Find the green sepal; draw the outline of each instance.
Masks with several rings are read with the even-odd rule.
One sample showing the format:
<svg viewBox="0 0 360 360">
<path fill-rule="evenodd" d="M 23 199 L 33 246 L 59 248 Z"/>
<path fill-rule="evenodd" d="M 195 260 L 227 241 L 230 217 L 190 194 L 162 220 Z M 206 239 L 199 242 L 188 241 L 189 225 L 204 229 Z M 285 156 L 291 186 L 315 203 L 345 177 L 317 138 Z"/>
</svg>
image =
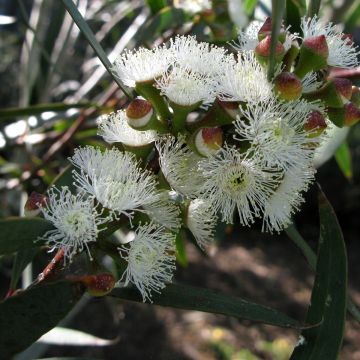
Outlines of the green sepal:
<svg viewBox="0 0 360 360">
<path fill-rule="evenodd" d="M 327 59 L 323 56 L 317 54 L 310 49 L 303 45 L 300 48 L 299 59 L 294 71 L 294 72 L 301 80 L 307 74 L 311 72 L 316 71 L 323 69 L 327 67 Z"/>
<path fill-rule="evenodd" d="M 171 116 L 168 106 L 165 99 L 160 95 L 160 90 L 154 87 L 154 82 L 152 79 L 151 81 L 137 82 L 135 88 L 136 92 L 142 96 L 151 103 L 156 112 L 158 118 L 162 123 L 167 124 L 167 121 Z"/>
<path fill-rule="evenodd" d="M 332 123 L 338 127 L 342 128 L 345 124 L 345 115 L 346 111 L 344 107 L 340 108 L 327 108 L 327 114 L 329 119 Z"/>
<path fill-rule="evenodd" d="M 344 102 L 343 98 L 339 92 L 337 90 L 335 84 L 332 80 L 329 80 L 324 86 L 317 90 L 312 92 L 302 94 L 304 98 L 310 101 L 314 101 L 319 100 L 323 101 L 326 106 L 333 108 L 343 108 L 344 104 Z"/>
</svg>

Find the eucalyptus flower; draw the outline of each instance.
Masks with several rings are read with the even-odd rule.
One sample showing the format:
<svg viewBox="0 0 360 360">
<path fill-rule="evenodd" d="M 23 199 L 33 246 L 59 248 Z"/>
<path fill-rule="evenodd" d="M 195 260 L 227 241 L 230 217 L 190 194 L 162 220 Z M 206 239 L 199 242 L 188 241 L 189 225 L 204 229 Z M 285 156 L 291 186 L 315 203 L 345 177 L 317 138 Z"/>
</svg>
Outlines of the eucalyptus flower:
<svg viewBox="0 0 360 360">
<path fill-rule="evenodd" d="M 217 217 L 211 203 L 203 199 L 198 198 L 191 201 L 187 208 L 186 215 L 186 224 L 189 229 L 193 234 L 198 245 L 204 250 L 214 241 L 214 235 L 217 222 Z"/>
<path fill-rule="evenodd" d="M 305 164 L 294 164 L 292 168 L 285 172 L 280 184 L 276 190 L 266 203 L 264 211 L 263 222 L 263 230 L 271 232 L 275 231 L 279 232 L 291 223 L 291 217 L 295 212 L 299 211 L 300 205 L 305 201 L 301 193 L 308 189 L 309 185 L 314 179 L 314 168 Z"/>
<path fill-rule="evenodd" d="M 121 214 L 130 216 L 133 211 L 151 203 L 156 199 L 156 179 L 150 172 L 142 169 L 136 159 L 134 155 L 128 152 L 122 152 L 114 148 L 103 152 L 93 147 L 87 146 L 87 147 L 75 149 L 75 153 L 70 160 L 77 169 L 73 173 L 76 186 L 94 196 L 101 205 L 106 208 L 113 211 L 113 215 L 116 217 Z"/>
<path fill-rule="evenodd" d="M 158 137 L 157 132 L 153 130 L 141 131 L 134 129 L 128 125 L 127 118 L 125 110 L 120 110 L 120 111 L 106 115 L 100 117 L 98 121 L 98 133 L 106 142 L 111 143 L 121 143 L 126 145 L 135 147 L 139 146 L 143 146 L 151 143 L 155 141 Z"/>
<path fill-rule="evenodd" d="M 259 217 L 265 205 L 267 200 L 273 192 L 278 180 L 278 173 L 264 166 L 259 160 L 240 153 L 236 148 L 224 147 L 219 150 L 216 154 L 200 161 L 199 166 L 205 180 L 202 187 L 202 193 L 201 197 L 206 199 L 212 204 L 215 209 L 221 213 L 223 222 L 232 223 L 235 209 L 237 208 L 241 224 L 245 225 L 249 225 L 253 222 L 255 217 Z"/>
<path fill-rule="evenodd" d="M 60 190 L 52 186 L 48 191 L 46 205 L 41 206 L 40 209 L 45 219 L 49 221 L 54 225 L 55 229 L 47 231 L 40 239 L 45 240 L 47 245 L 51 247 L 51 251 L 58 249 L 63 249 L 65 261 L 67 260 L 71 261 L 73 256 L 77 253 L 81 252 L 86 249 L 91 259 L 89 247 L 91 243 L 96 242 L 99 231 L 99 226 L 107 222 L 108 218 L 97 212 L 97 208 L 94 203 L 94 197 L 86 197 L 84 193 L 79 193 L 74 196 L 66 186 Z"/>
<path fill-rule="evenodd" d="M 151 223 L 149 224 L 141 225 L 136 229 L 134 239 L 126 245 L 123 245 L 119 248 L 120 254 L 127 262 L 127 267 L 123 275 L 121 280 L 125 280 L 125 286 L 130 283 L 134 284 L 140 292 L 144 302 L 149 301 L 151 302 L 152 292 L 160 293 L 167 283 L 171 282 L 173 276 L 173 272 L 176 268 L 175 264 L 176 258 L 175 254 L 176 250 L 175 245 L 175 235 L 168 231 L 163 227 Z"/>
<path fill-rule="evenodd" d="M 186 144 L 183 137 L 176 138 L 169 136 L 158 141 L 156 144 L 157 149 L 159 153 L 159 159 L 161 170 L 166 180 L 171 187 L 171 188 L 185 197 L 194 198 L 198 195 L 204 179 L 198 169 L 198 164 L 201 157 L 193 152 Z"/>
<path fill-rule="evenodd" d="M 345 68 L 353 68 L 359 65 L 358 57 L 360 53 L 357 47 L 355 47 L 352 40 L 338 29 L 338 27 L 332 23 L 327 23 L 321 20 L 316 15 L 311 18 L 303 17 L 301 20 L 301 26 L 303 33 L 303 39 L 305 40 L 323 35 L 325 37 L 328 48 L 327 64 L 331 66 Z"/>
</svg>

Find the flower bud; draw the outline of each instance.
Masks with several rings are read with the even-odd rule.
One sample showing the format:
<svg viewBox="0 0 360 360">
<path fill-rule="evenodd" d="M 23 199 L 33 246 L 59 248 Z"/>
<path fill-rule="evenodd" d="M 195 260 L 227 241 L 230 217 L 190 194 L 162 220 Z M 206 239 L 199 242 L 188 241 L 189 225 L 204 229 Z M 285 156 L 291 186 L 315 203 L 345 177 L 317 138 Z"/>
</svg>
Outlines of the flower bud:
<svg viewBox="0 0 360 360">
<path fill-rule="evenodd" d="M 317 137 L 325 130 L 327 126 L 325 118 L 321 113 L 321 112 L 315 110 L 310 113 L 310 114 L 307 119 L 307 121 L 305 125 L 304 126 L 304 130 L 310 133 L 308 135 L 310 138 Z"/>
<path fill-rule="evenodd" d="M 315 91 L 308 93 L 303 96 L 310 101 L 315 101 L 319 99 L 323 101 L 326 106 L 334 108 L 342 108 L 344 104 L 348 102 L 351 98 L 352 94 L 352 83 L 350 80 L 342 78 L 335 78 L 330 80 L 321 88 Z"/>
<path fill-rule="evenodd" d="M 86 288 L 88 293 L 93 296 L 99 297 L 104 296 L 110 292 L 114 287 L 116 282 L 114 276 L 110 273 L 99 273 L 101 274 L 83 276 L 75 279 L 83 284 Z"/>
<path fill-rule="evenodd" d="M 218 103 L 221 109 L 232 119 L 231 122 L 236 119 L 239 114 L 239 103 L 237 102 L 224 101 L 218 100 Z"/>
<path fill-rule="evenodd" d="M 32 192 L 28 198 L 25 205 L 24 209 L 24 213 L 26 217 L 33 217 L 37 216 L 40 212 L 40 208 L 43 206 L 47 206 L 46 205 L 48 198 L 48 197 L 42 194 L 36 192 Z"/>
<path fill-rule="evenodd" d="M 352 91 L 351 102 L 355 104 L 358 107 L 360 107 L 360 89 L 358 87 L 354 86 L 352 86 Z"/>
<path fill-rule="evenodd" d="M 265 21 L 261 27 L 258 32 L 258 39 L 259 41 L 263 40 L 266 36 L 271 35 L 272 29 L 272 19 L 271 17 L 267 17 Z M 286 32 L 283 27 L 281 27 L 278 40 L 282 43 L 285 41 L 286 37 Z"/>
<path fill-rule="evenodd" d="M 300 51 L 298 63 L 296 67 L 294 72 L 298 77 L 302 78 L 308 73 L 313 71 L 317 71 L 326 67 L 327 65 L 327 59 L 329 55 L 329 51 L 325 35 L 321 35 L 319 36 L 315 36 L 304 40 L 301 46 Z"/>
<path fill-rule="evenodd" d="M 297 99 L 301 96 L 302 92 L 302 84 L 300 80 L 296 75 L 289 72 L 282 72 L 276 77 L 274 81 L 275 84 L 274 88 L 279 98 L 284 100 L 289 101 Z"/>
<path fill-rule="evenodd" d="M 266 64 L 270 55 L 271 47 L 271 35 L 267 35 L 264 39 L 259 42 L 255 49 L 255 54 L 259 62 L 263 64 Z M 285 53 L 285 49 L 283 45 L 280 41 L 277 41 L 275 52 L 275 59 L 277 62 L 281 61 L 281 60 Z"/>
<path fill-rule="evenodd" d="M 201 16 L 204 20 L 204 21 L 208 23 L 212 23 L 214 22 L 216 18 L 216 14 L 214 10 L 212 9 L 206 9 L 201 12 Z"/>
<path fill-rule="evenodd" d="M 351 102 L 349 102 L 342 107 L 344 108 L 328 108 L 327 110 L 329 119 L 337 126 L 339 127 L 348 126 L 352 126 L 357 123 L 360 119 L 360 109 Z"/>
<path fill-rule="evenodd" d="M 219 127 L 215 127 L 211 128 L 203 128 L 198 131 L 195 135 L 195 147 L 198 153 L 203 156 L 208 156 L 216 153 L 218 149 L 222 146 L 223 142 L 223 130 Z"/>
<path fill-rule="evenodd" d="M 151 103 L 144 99 L 138 98 L 132 100 L 128 106 L 126 110 L 126 114 L 128 122 L 130 126 L 136 129 L 143 129 L 149 122 L 154 113 Z"/>
</svg>

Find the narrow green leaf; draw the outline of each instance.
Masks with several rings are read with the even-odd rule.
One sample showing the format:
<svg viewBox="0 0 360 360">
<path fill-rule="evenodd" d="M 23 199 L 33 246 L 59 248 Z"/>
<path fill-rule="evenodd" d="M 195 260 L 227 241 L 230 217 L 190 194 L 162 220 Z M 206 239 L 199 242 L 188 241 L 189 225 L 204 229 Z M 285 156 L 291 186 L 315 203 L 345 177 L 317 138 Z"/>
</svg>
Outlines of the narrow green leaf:
<svg viewBox="0 0 360 360">
<path fill-rule="evenodd" d="M 165 0 L 146 0 L 146 2 L 150 9 L 152 14 L 154 15 L 167 5 Z"/>
<path fill-rule="evenodd" d="M 185 22 L 186 16 L 183 10 L 168 6 L 164 8 L 147 22 L 143 28 L 139 31 L 137 35 L 139 39 L 143 42 L 150 41 L 155 38 L 161 34 L 166 30 L 170 28 L 175 28 L 181 25 Z"/>
<path fill-rule="evenodd" d="M 360 4 L 355 1 L 352 6 L 347 13 L 344 21 L 345 25 L 345 32 L 347 33 L 351 33 L 356 27 L 360 25 Z"/>
<path fill-rule="evenodd" d="M 335 154 L 335 157 L 338 165 L 345 177 L 349 180 L 351 180 L 353 176 L 352 164 L 352 160 L 350 151 L 349 147 L 345 141 L 337 150 Z"/>
<path fill-rule="evenodd" d="M 300 25 L 301 23 L 301 17 L 305 16 L 306 10 L 306 1 L 304 0 L 286 0 L 285 22 L 287 26 L 291 25 L 291 31 L 294 32 L 301 34 L 302 32 Z"/>
<path fill-rule="evenodd" d="M 57 325 L 60 320 L 63 319 L 81 297 L 83 290 L 78 284 L 66 282 L 60 282 L 49 284 L 36 286 L 11 297 L 0 303 L 0 354 L 3 359 L 8 359 L 18 352 L 28 347 L 42 335 L 50 330 Z"/>
<path fill-rule="evenodd" d="M 314 270 L 316 269 L 317 258 L 315 253 L 307 243 L 298 231 L 293 224 L 286 228 L 285 230 L 290 239 L 297 245 L 302 252 L 310 266 L 311 269 Z M 348 293 L 347 309 L 350 314 L 360 323 L 360 311 L 354 302 Z"/>
<path fill-rule="evenodd" d="M 268 68 L 268 79 L 271 81 L 273 77 L 275 69 L 275 52 L 279 34 L 282 23 L 285 6 L 285 0 L 272 0 L 272 21 L 271 42 L 270 55 L 269 59 Z"/>
<path fill-rule="evenodd" d="M 258 2 L 258 0 L 245 0 L 244 7 L 245 11 L 248 16 L 251 16 L 253 13 L 256 6 Z"/>
<path fill-rule="evenodd" d="M 240 319 L 250 320 L 281 327 L 296 328 L 303 328 L 299 322 L 276 310 L 268 307 L 247 301 L 240 298 L 224 294 L 208 289 L 177 284 L 169 284 L 160 294 L 153 297 L 153 304 L 163 306 L 189 310 L 193 310 L 231 316 Z M 131 301 L 142 302 L 142 298 L 136 288 L 116 288 L 110 294 L 110 296 Z"/>
<path fill-rule="evenodd" d="M 188 265 L 188 261 L 186 251 L 185 243 L 183 234 L 181 231 L 177 234 L 176 239 L 176 256 L 177 260 L 181 266 L 185 267 Z"/>
<path fill-rule="evenodd" d="M 308 6 L 308 10 L 307 13 L 308 17 L 312 17 L 316 15 L 318 15 L 320 8 L 321 0 L 309 0 Z"/>
<path fill-rule="evenodd" d="M 35 242 L 39 236 L 44 235 L 46 231 L 53 229 L 53 227 L 51 223 L 41 218 L 10 217 L 5 219 L 0 220 L 0 255 L 8 253 L 11 253 L 28 248 L 37 247 L 41 245 L 41 242 Z"/>
<path fill-rule="evenodd" d="M 0 110 L 0 120 L 19 117 L 27 116 L 36 115 L 49 111 L 58 112 L 65 111 L 72 108 L 83 108 L 96 107 L 97 105 L 93 103 L 86 102 L 86 103 L 67 104 L 63 103 L 59 103 L 39 104 L 27 107 L 19 108 L 6 108 Z"/>
<path fill-rule="evenodd" d="M 298 360 L 337 359 L 341 348 L 345 323 L 346 304 L 347 296 L 347 259 L 346 250 L 342 233 L 333 209 L 323 193 L 321 192 L 319 198 L 320 224 L 320 234 L 318 256 L 316 271 L 316 275 L 311 298 L 311 302 L 308 311 L 306 322 L 310 324 L 320 324 L 319 326 L 309 329 L 303 330 L 302 335 L 303 339 L 294 350 L 291 359 Z"/>
<path fill-rule="evenodd" d="M 55 177 L 51 185 L 56 187 L 59 188 L 66 186 L 71 190 L 69 191 L 75 192 L 76 188 L 74 184 L 74 180 L 72 176 L 72 172 L 74 168 L 70 163 L 68 166 L 64 168 L 64 170 Z"/>
<path fill-rule="evenodd" d="M 98 57 L 113 79 L 128 98 L 133 98 L 126 90 L 119 80 L 112 71 L 112 66 L 106 54 L 101 46 L 96 39 L 92 31 L 80 13 L 75 5 L 72 0 L 62 0 L 63 3 L 66 9 L 69 13 L 79 28 L 84 37 L 85 37 L 95 52 Z"/>
<path fill-rule="evenodd" d="M 15 290 L 17 287 L 18 282 L 22 273 L 26 267 L 33 259 L 38 250 L 37 248 L 31 248 L 27 249 L 19 250 L 16 254 L 14 264 L 12 270 L 11 280 L 10 285 L 10 289 Z"/>
</svg>

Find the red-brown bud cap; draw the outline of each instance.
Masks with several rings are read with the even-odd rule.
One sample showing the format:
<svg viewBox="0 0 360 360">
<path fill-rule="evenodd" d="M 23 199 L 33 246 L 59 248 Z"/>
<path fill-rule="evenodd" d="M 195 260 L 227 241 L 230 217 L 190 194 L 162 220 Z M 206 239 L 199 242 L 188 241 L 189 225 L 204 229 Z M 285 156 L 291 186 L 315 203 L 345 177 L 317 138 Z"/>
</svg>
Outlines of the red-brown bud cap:
<svg viewBox="0 0 360 360">
<path fill-rule="evenodd" d="M 344 108 L 345 108 L 344 126 L 352 126 L 357 123 L 360 119 L 360 109 L 353 104 L 354 103 L 348 102 L 350 103 L 345 104 Z"/>
<path fill-rule="evenodd" d="M 77 280 L 84 284 L 87 290 L 90 295 L 99 297 L 108 294 L 114 287 L 116 282 L 114 276 L 110 273 L 102 273 L 100 274 L 83 276 L 78 278 Z"/>
<path fill-rule="evenodd" d="M 328 55 L 329 55 L 329 51 L 325 35 L 321 35 L 319 36 L 315 36 L 304 40 L 303 45 L 305 47 L 310 50 L 314 53 L 318 55 L 327 59 Z"/>
<path fill-rule="evenodd" d="M 288 101 L 297 99 L 301 96 L 302 92 L 302 85 L 301 81 L 295 74 L 288 72 L 282 72 L 275 78 L 274 83 L 275 84 L 274 88 L 279 98 L 283 99 Z"/>
<path fill-rule="evenodd" d="M 267 35 L 264 39 L 259 42 L 255 49 L 255 54 L 260 57 L 264 58 L 268 58 L 270 56 L 271 46 L 271 35 Z M 275 52 L 276 59 L 284 55 L 285 51 L 285 49 L 283 45 L 280 41 L 277 41 Z"/>
<path fill-rule="evenodd" d="M 336 89 L 339 94 L 345 98 L 345 99 L 350 100 L 352 95 L 352 83 L 349 79 L 341 78 L 334 78 L 333 81 Z"/>
<path fill-rule="evenodd" d="M 266 37 L 266 36 L 271 34 L 272 26 L 272 21 L 271 17 L 267 17 L 263 24 L 259 30 L 258 33 L 258 37 L 259 41 L 260 41 Z"/>
<path fill-rule="evenodd" d="M 230 116 L 232 119 L 236 119 L 236 118 L 239 114 L 239 104 L 238 102 L 224 101 L 218 100 L 218 103 L 222 110 L 223 109 L 226 113 L 226 114 Z"/>
<path fill-rule="evenodd" d="M 198 131 L 195 136 L 195 146 L 197 151 L 203 156 L 208 156 L 215 153 L 222 146 L 223 142 L 223 130 L 219 127 L 214 127 L 212 128 L 203 128 Z"/>
<path fill-rule="evenodd" d="M 315 110 L 310 113 L 310 114 L 307 119 L 307 121 L 305 125 L 304 126 L 304 130 L 310 133 L 309 136 L 312 137 L 316 137 L 320 135 L 326 128 L 327 126 L 325 118 L 321 113 L 321 112 Z"/>
<path fill-rule="evenodd" d="M 135 128 L 141 128 L 147 125 L 151 118 L 153 114 L 153 108 L 150 102 L 144 99 L 138 98 L 132 100 L 128 106 L 126 110 L 126 115 L 128 119 L 129 125 Z"/>
<path fill-rule="evenodd" d="M 32 192 L 26 202 L 24 209 L 25 216 L 30 217 L 37 216 L 40 212 L 40 208 L 47 205 L 46 204 L 48 199 L 48 197 L 42 194 L 36 192 Z"/>
</svg>

